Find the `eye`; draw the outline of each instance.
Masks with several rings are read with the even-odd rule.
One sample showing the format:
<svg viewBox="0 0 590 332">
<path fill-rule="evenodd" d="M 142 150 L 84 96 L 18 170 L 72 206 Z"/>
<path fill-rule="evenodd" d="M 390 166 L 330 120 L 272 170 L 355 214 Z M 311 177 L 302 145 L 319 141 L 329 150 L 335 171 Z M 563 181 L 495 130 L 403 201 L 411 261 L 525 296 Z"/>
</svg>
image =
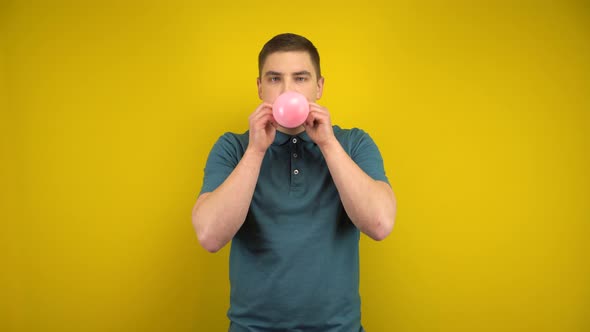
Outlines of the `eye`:
<svg viewBox="0 0 590 332">
<path fill-rule="evenodd" d="M 274 77 L 270 77 L 269 80 L 271 82 L 276 82 L 280 81 L 280 77 L 276 76 L 272 76 Z"/>
<path fill-rule="evenodd" d="M 299 77 L 296 77 L 295 80 L 299 82 L 303 82 L 306 81 L 307 78 L 303 76 Z"/>
</svg>

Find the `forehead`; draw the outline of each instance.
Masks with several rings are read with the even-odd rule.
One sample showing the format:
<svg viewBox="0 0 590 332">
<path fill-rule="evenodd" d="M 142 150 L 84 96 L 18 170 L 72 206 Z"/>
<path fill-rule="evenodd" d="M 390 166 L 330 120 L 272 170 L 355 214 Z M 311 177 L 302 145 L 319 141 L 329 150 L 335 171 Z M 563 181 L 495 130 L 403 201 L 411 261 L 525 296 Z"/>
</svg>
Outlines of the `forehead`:
<svg viewBox="0 0 590 332">
<path fill-rule="evenodd" d="M 267 71 L 275 71 L 283 73 L 288 73 L 304 71 L 305 70 L 315 74 L 315 71 L 309 53 L 305 51 L 282 51 L 280 52 L 275 52 L 268 55 L 263 65 L 262 72 L 262 76 Z"/>
</svg>

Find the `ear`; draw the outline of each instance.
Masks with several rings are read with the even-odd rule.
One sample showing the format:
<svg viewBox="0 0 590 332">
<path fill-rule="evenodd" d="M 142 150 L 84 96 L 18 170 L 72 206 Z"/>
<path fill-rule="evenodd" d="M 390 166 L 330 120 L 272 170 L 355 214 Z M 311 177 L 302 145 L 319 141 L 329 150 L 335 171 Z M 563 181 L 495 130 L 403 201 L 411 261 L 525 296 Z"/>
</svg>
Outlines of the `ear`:
<svg viewBox="0 0 590 332">
<path fill-rule="evenodd" d="M 263 100 L 262 94 L 261 81 L 261 80 L 258 76 L 257 81 L 257 85 L 258 95 L 260 100 Z"/>
<path fill-rule="evenodd" d="M 324 84 L 324 77 L 320 77 L 317 82 L 317 89 L 316 96 L 316 100 L 318 100 L 322 97 Z"/>
</svg>

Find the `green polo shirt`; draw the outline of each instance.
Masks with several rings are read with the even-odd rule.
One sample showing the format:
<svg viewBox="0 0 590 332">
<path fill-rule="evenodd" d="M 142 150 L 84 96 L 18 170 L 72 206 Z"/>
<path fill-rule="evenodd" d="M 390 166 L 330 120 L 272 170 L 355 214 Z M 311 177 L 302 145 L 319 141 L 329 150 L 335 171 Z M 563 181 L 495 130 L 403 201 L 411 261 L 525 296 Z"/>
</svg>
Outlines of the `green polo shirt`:
<svg viewBox="0 0 590 332">
<path fill-rule="evenodd" d="M 305 132 L 293 137 L 277 131 L 275 139 L 265 154 L 249 211 L 243 225 L 232 240 L 230 256 L 230 276 L 231 292 L 228 316 L 231 322 L 230 332 L 252 331 L 316 331 L 320 332 L 351 331 L 363 331 L 361 326 L 359 286 L 359 231 L 346 214 L 322 153 Z M 249 133 L 239 134 L 227 133 L 220 137 L 211 151 L 206 165 L 202 193 L 214 191 L 229 176 L 244 154 L 248 145 Z M 376 180 L 388 182 L 379 150 L 368 134 L 358 129 L 347 130 L 334 126 L 334 134 L 344 149 L 363 171 Z"/>
</svg>

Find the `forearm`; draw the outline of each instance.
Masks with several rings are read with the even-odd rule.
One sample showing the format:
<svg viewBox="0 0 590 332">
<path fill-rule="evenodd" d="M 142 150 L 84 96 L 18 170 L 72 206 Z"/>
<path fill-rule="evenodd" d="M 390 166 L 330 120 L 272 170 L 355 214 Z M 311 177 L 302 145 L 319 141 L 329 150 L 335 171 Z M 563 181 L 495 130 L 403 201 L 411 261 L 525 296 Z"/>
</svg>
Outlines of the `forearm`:
<svg viewBox="0 0 590 332">
<path fill-rule="evenodd" d="M 237 232 L 244 222 L 247 215 L 257 181 L 264 154 L 247 150 L 237 166 L 221 186 L 212 192 L 201 195 L 192 211 L 192 221 L 200 243 L 206 249 L 211 252 L 215 252 L 219 250 L 229 242 Z"/>
<path fill-rule="evenodd" d="M 382 181 L 377 181 L 368 176 L 349 156 L 337 140 L 334 139 L 320 147 L 338 191 L 345 210 L 352 221 L 363 233 L 376 240 L 382 240 L 390 233 L 393 227 L 396 210 L 396 204 L 393 192 L 389 185 Z"/>
</svg>

